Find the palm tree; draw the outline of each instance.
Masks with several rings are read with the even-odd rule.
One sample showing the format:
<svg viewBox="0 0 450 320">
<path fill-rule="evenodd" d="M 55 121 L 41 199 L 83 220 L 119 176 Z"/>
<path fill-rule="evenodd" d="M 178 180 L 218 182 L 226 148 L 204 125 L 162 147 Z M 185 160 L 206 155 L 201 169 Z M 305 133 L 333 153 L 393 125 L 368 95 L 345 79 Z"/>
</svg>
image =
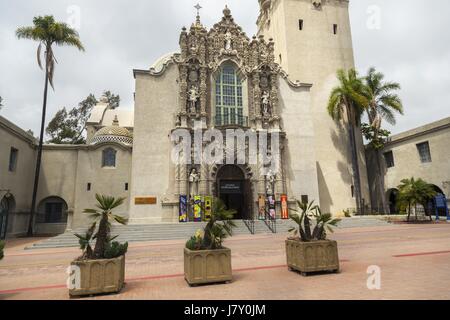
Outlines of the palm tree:
<svg viewBox="0 0 450 320">
<path fill-rule="evenodd" d="M 212 205 L 212 211 L 211 217 L 206 226 L 204 230 L 204 236 L 203 240 L 202 247 L 209 250 L 221 249 L 223 241 L 226 237 L 232 235 L 232 229 L 237 226 L 232 220 L 237 211 L 233 210 L 228 210 L 224 203 L 221 199 L 215 198 Z"/>
<path fill-rule="evenodd" d="M 364 79 L 365 88 L 364 95 L 368 101 L 368 105 L 366 111 L 369 121 L 369 125 L 373 134 L 374 139 L 379 140 L 380 133 L 383 119 L 392 125 L 396 125 L 395 113 L 403 115 L 403 106 L 400 97 L 394 92 L 401 89 L 400 84 L 393 82 L 385 82 L 383 74 L 372 67 L 369 70 L 367 75 Z M 383 211 L 387 212 L 386 200 L 384 194 L 384 174 L 381 173 L 381 157 L 380 148 L 385 143 L 378 143 L 381 141 L 371 141 L 376 143 L 380 147 L 375 148 L 378 171 L 380 175 L 378 188 L 379 188 L 381 196 L 380 198 Z"/>
<path fill-rule="evenodd" d="M 358 75 L 357 71 L 353 69 L 348 70 L 347 72 L 341 69 L 337 73 L 337 77 L 339 81 L 339 85 L 332 90 L 328 104 L 328 114 L 336 121 L 344 120 L 345 114 L 346 116 L 351 152 L 353 173 L 357 210 L 358 214 L 360 214 L 363 206 L 362 199 L 360 176 L 356 140 L 355 129 L 360 126 L 362 114 L 364 113 L 367 100 L 363 94 L 364 92 L 364 87 L 362 79 Z"/>
<path fill-rule="evenodd" d="M 99 227 L 97 232 L 95 236 L 96 242 L 93 254 L 95 258 L 100 259 L 104 257 L 105 250 L 108 243 L 111 240 L 110 235 L 111 224 L 110 221 L 115 221 L 123 225 L 127 224 L 127 219 L 123 217 L 113 214 L 112 211 L 123 204 L 126 198 L 118 198 L 116 199 L 113 197 L 96 194 L 97 205 L 96 205 L 99 210 L 95 209 L 85 209 L 83 212 L 90 215 L 91 218 L 95 219 L 96 222 L 99 222 Z"/>
<path fill-rule="evenodd" d="M 48 83 L 54 88 L 53 83 L 53 79 L 56 59 L 54 55 L 52 45 L 63 46 L 72 46 L 83 52 L 84 48 L 79 38 L 78 32 L 64 23 L 56 22 L 53 16 L 38 16 L 33 19 L 33 26 L 18 28 L 15 35 L 20 39 L 29 39 L 39 42 L 37 53 L 37 60 L 39 66 L 42 70 L 41 55 L 42 48 L 44 48 L 45 68 L 45 76 L 44 93 L 41 126 L 40 136 L 37 159 L 33 192 L 28 232 L 28 236 L 32 236 L 36 203 L 36 197 L 38 188 L 42 153 L 42 147 L 43 143 L 47 103 Z"/>
<path fill-rule="evenodd" d="M 398 186 L 399 193 L 398 200 L 399 206 L 403 206 L 408 208 L 408 216 L 407 220 L 410 221 L 411 210 L 413 206 L 415 209 L 416 221 L 417 219 L 417 205 L 422 205 L 425 209 L 428 202 L 435 197 L 437 193 L 434 189 L 432 185 L 426 182 L 422 179 L 411 178 L 402 180 L 400 186 Z M 431 214 L 430 217 L 431 220 Z"/>
<path fill-rule="evenodd" d="M 366 109 L 370 124 L 375 131 L 375 136 L 375 137 L 379 136 L 376 133 L 381 129 L 383 120 L 387 121 L 390 125 L 395 125 L 396 123 L 395 113 L 404 114 L 403 107 L 400 97 L 394 92 L 400 90 L 401 88 L 400 84 L 393 82 L 383 82 L 385 76 L 381 72 L 377 72 L 373 67 L 369 69 L 367 76 L 364 79 L 365 88 L 364 95 L 368 101 L 368 108 Z"/>
</svg>

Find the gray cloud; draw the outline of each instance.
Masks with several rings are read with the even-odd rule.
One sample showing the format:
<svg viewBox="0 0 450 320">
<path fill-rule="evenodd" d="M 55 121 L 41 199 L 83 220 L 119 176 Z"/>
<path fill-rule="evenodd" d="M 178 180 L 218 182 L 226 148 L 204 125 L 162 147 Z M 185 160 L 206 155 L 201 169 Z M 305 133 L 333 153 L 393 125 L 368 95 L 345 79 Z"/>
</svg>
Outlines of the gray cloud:
<svg viewBox="0 0 450 320">
<path fill-rule="evenodd" d="M 178 50 L 178 38 L 181 27 L 190 25 L 195 18 L 194 6 L 198 0 L 145 1 L 93 0 L 3 0 L 0 4 L 0 95 L 4 98 L 5 106 L 1 114 L 25 129 L 31 128 L 37 134 L 40 121 L 43 85 L 43 74 L 37 66 L 35 54 L 37 43 L 16 39 L 14 34 L 16 27 L 30 25 L 35 15 L 53 14 L 58 20 L 67 21 L 71 14 L 66 11 L 73 5 L 80 7 L 81 28 L 80 35 L 87 51 L 81 54 L 72 48 L 55 48 L 58 61 L 55 78 L 55 92 L 50 92 L 49 101 L 48 120 L 63 106 L 71 108 L 91 92 L 99 96 L 105 88 L 121 95 L 123 108 L 133 107 L 134 80 L 132 74 L 132 68 L 148 68 L 157 58 L 165 53 Z M 450 2 L 443 0 L 426 1 L 422 0 L 352 0 L 351 5 L 351 19 L 357 67 L 363 73 L 371 66 L 377 67 L 388 79 L 400 82 L 403 86 L 401 93 L 406 109 L 406 115 L 400 118 L 393 132 L 398 132 L 436 120 L 450 115 L 450 93 L 448 89 L 450 82 L 450 43 L 444 40 L 446 31 L 450 28 L 450 22 L 446 17 L 450 11 Z M 258 13 L 257 0 L 202 0 L 202 21 L 208 28 L 221 18 L 222 10 L 227 2 L 232 11 L 235 19 L 251 37 L 256 31 L 255 23 Z M 368 17 L 367 10 L 372 4 L 381 8 L 381 30 L 369 30 L 366 25 Z"/>
</svg>

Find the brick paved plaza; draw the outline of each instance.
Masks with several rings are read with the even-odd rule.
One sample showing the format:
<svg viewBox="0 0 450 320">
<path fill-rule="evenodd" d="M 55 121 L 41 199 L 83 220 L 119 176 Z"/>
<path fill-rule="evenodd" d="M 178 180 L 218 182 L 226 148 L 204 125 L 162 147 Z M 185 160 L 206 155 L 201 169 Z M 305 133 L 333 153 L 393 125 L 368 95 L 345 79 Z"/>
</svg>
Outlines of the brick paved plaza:
<svg viewBox="0 0 450 320">
<path fill-rule="evenodd" d="M 422 225 L 396 225 L 380 227 L 338 230 L 331 238 L 338 241 L 342 273 L 336 274 L 315 275 L 305 278 L 286 269 L 284 242 L 286 235 L 267 235 L 234 237 L 225 243 L 232 249 L 233 257 L 234 281 L 230 284 L 190 288 L 183 279 L 183 255 L 184 241 L 167 241 L 132 244 L 127 255 L 126 286 L 120 295 L 109 295 L 92 299 L 192 299 L 196 300 L 221 299 L 243 300 L 248 299 L 302 300 L 315 299 L 450 299 L 450 223 Z M 71 260 L 80 254 L 77 249 L 22 250 L 24 247 L 42 239 L 20 239 L 8 242 L 4 261 L 0 261 L 0 299 L 68 299 L 68 292 L 65 286 L 66 276 L 65 271 Z M 379 266 L 381 270 L 381 290 L 371 290 L 367 289 L 367 268 L 373 265 Z"/>
</svg>

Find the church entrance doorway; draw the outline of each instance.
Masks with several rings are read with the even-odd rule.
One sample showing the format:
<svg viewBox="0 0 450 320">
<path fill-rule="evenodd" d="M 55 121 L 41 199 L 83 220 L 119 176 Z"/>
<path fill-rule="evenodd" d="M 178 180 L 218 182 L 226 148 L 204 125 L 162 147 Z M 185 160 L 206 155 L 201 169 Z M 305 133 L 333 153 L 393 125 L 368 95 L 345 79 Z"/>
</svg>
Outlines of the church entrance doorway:
<svg viewBox="0 0 450 320">
<path fill-rule="evenodd" d="M 240 167 L 235 165 L 225 165 L 217 172 L 217 197 L 221 199 L 229 210 L 236 210 L 236 214 L 233 218 L 245 220 L 250 219 L 251 212 L 251 187 L 250 180 L 248 180 Z"/>
</svg>

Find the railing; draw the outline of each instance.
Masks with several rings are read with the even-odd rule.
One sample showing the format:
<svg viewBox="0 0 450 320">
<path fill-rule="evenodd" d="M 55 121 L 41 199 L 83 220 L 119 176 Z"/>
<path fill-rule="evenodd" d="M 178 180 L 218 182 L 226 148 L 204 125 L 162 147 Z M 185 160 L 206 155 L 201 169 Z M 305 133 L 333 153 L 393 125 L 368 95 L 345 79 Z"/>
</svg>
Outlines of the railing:
<svg viewBox="0 0 450 320">
<path fill-rule="evenodd" d="M 252 235 L 255 235 L 255 221 L 253 220 L 244 220 L 243 219 L 244 223 Z"/>
<path fill-rule="evenodd" d="M 248 118 L 247 116 L 243 116 L 231 113 L 232 114 L 228 114 L 220 115 L 215 116 L 214 121 L 215 126 L 233 126 L 248 127 L 249 123 Z"/>
<path fill-rule="evenodd" d="M 275 219 L 271 217 L 271 215 L 266 211 L 265 215 L 265 219 L 264 222 L 269 229 L 272 233 L 276 234 L 277 232 L 276 217 Z"/>
</svg>

